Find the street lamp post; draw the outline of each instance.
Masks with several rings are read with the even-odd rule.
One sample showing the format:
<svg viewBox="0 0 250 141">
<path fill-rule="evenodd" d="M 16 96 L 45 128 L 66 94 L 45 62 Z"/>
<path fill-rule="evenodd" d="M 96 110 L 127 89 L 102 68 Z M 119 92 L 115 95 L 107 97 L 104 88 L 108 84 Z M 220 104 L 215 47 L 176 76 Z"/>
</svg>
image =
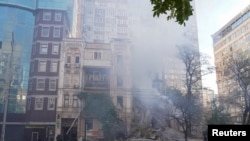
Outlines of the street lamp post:
<svg viewBox="0 0 250 141">
<path fill-rule="evenodd" d="M 5 140 L 5 136 L 6 120 L 8 108 L 8 103 L 10 90 L 11 84 L 11 74 L 12 76 L 11 71 L 12 63 L 13 51 L 15 43 L 14 40 L 14 32 L 12 32 L 11 48 L 10 59 L 7 72 L 8 82 L 8 87 L 6 93 L 5 91 L 4 102 L 4 106 L 3 117 L 2 128 L 1 137 L 1 141 L 4 141 Z"/>
</svg>

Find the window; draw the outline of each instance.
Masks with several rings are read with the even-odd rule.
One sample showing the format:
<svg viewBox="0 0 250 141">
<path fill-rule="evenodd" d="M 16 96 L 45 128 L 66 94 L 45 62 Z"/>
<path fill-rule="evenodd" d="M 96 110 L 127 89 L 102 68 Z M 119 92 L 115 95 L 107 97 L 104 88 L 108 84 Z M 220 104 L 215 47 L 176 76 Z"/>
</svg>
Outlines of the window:
<svg viewBox="0 0 250 141">
<path fill-rule="evenodd" d="M 96 81 L 100 81 L 101 76 L 100 73 L 101 72 L 96 71 L 94 72 L 93 73 L 93 80 Z"/>
<path fill-rule="evenodd" d="M 101 59 L 101 52 L 94 52 L 94 59 Z"/>
<path fill-rule="evenodd" d="M 52 47 L 52 54 L 59 54 L 59 45 L 57 44 L 53 44 Z"/>
<path fill-rule="evenodd" d="M 75 63 L 79 63 L 80 59 L 80 57 L 78 56 L 76 56 L 75 61 Z"/>
<path fill-rule="evenodd" d="M 58 65 L 57 67 L 58 63 L 56 62 L 51 62 L 50 71 L 51 72 L 57 72 L 57 69 Z"/>
<path fill-rule="evenodd" d="M 48 105 L 47 109 L 50 110 L 54 110 L 55 108 L 55 98 L 48 98 Z"/>
<path fill-rule="evenodd" d="M 56 80 L 50 80 L 49 85 L 49 90 L 53 90 L 52 91 L 56 90 Z"/>
<path fill-rule="evenodd" d="M 73 107 L 78 107 L 78 99 L 77 95 L 74 95 L 73 98 Z"/>
<path fill-rule="evenodd" d="M 43 108 L 43 98 L 35 98 L 35 110 L 42 110 Z"/>
<path fill-rule="evenodd" d="M 27 110 L 30 110 L 31 108 L 31 98 L 29 98 L 31 97 L 27 98 Z"/>
<path fill-rule="evenodd" d="M 85 124 L 86 122 L 86 129 L 88 130 L 92 130 L 93 128 L 93 120 L 89 119 L 86 119 Z"/>
<path fill-rule="evenodd" d="M 39 90 L 44 90 L 45 88 L 45 79 L 37 79 L 37 84 L 36 89 Z"/>
<path fill-rule="evenodd" d="M 48 27 L 42 27 L 42 29 L 41 36 L 44 37 L 49 37 L 49 32 L 50 28 Z"/>
<path fill-rule="evenodd" d="M 48 44 L 41 44 L 40 47 L 40 54 L 47 54 L 48 50 Z"/>
<path fill-rule="evenodd" d="M 46 21 L 47 21 L 51 20 L 51 13 L 49 12 L 44 12 L 43 15 L 43 20 Z"/>
<path fill-rule="evenodd" d="M 121 76 L 119 74 L 117 77 L 117 85 L 118 87 L 122 87 L 123 85 L 123 80 Z"/>
<path fill-rule="evenodd" d="M 61 21 L 62 15 L 61 13 L 56 12 L 55 15 L 55 21 Z"/>
<path fill-rule="evenodd" d="M 71 63 L 71 56 L 67 56 L 67 60 L 66 61 L 67 63 Z"/>
<path fill-rule="evenodd" d="M 69 107 L 69 96 L 70 95 L 66 94 L 64 96 L 64 107 Z"/>
<path fill-rule="evenodd" d="M 95 17 L 95 24 L 104 24 L 105 23 L 105 19 L 101 17 Z"/>
<path fill-rule="evenodd" d="M 117 96 L 117 105 L 121 107 L 122 109 L 123 105 L 123 96 Z"/>
<path fill-rule="evenodd" d="M 95 9 L 95 14 L 97 15 L 104 16 L 105 14 L 105 10 L 103 9 Z"/>
<path fill-rule="evenodd" d="M 60 27 L 54 27 L 53 37 L 60 37 Z"/>
<path fill-rule="evenodd" d="M 38 72 L 46 72 L 46 61 L 39 61 L 38 68 Z"/>
</svg>

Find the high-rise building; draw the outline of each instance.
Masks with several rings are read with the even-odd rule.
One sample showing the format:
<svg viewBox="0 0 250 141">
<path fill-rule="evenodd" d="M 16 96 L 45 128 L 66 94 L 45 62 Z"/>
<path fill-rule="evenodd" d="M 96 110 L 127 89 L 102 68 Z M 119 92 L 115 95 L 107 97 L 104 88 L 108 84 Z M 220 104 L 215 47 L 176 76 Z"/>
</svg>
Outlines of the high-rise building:
<svg viewBox="0 0 250 141">
<path fill-rule="evenodd" d="M 82 30 L 83 29 L 82 33 L 85 40 L 89 42 L 99 42 L 108 43 L 110 42 L 112 38 L 128 38 L 129 25 L 128 18 L 128 9 L 127 0 L 93 0 L 91 1 L 87 0 L 83 0 L 83 26 Z"/>
<path fill-rule="evenodd" d="M 203 107 L 208 109 L 211 108 L 213 100 L 216 100 L 216 96 L 215 98 L 216 95 L 215 95 L 213 90 L 208 88 L 203 88 L 202 90 L 202 94 L 201 98 Z"/>
<path fill-rule="evenodd" d="M 231 89 L 237 87 L 232 79 L 228 79 L 227 72 L 227 62 L 230 56 L 231 55 L 236 53 L 237 55 L 237 51 L 245 51 L 250 49 L 250 43 L 249 45 L 250 37 L 250 6 L 244 9 L 244 10 L 234 17 L 225 25 L 215 33 L 214 33 L 212 37 L 213 39 L 214 59 L 215 57 L 216 74 L 218 91 L 218 97 L 229 94 Z M 231 105 L 232 106 L 229 111 L 233 117 L 235 117 L 235 122 L 240 122 L 241 118 L 241 111 L 237 108 L 236 107 Z"/>
<path fill-rule="evenodd" d="M 1 122 L 1 140 L 17 140 L 23 137 L 24 130 L 25 112 L 26 98 L 28 89 L 28 85 L 30 64 L 30 56 L 32 44 L 33 31 L 34 25 L 34 17 L 33 13 L 36 5 L 35 1 L 29 1 L 25 0 L 21 1 L 5 0 L 0 0 L 0 14 L 1 12 L 0 21 L 0 100 L 0 110 L 1 114 L 0 118 Z M 13 122 L 17 123 L 14 126 Z M 15 133 L 12 131 L 15 130 Z"/>
<path fill-rule="evenodd" d="M 63 36 L 69 36 L 72 24 L 71 22 L 73 17 L 68 15 L 73 14 L 72 2 L 68 5 L 67 0 L 54 0 L 50 1 L 44 0 L 38 0 L 34 1 L 24 0 L 17 1 L 13 0 L 2 0 L 0 3 L 1 18 L 0 16 L 0 52 L 1 56 L 0 60 L 1 64 L 0 71 L 0 83 L 1 103 L 0 101 L 2 116 L 1 117 L 2 121 L 1 140 L 37 140 L 39 137 L 43 140 L 54 140 L 54 134 L 56 111 L 55 109 L 57 93 L 58 67 L 59 67 L 60 49 L 61 43 Z M 19 134 L 13 135 L 13 129 Z"/>
<path fill-rule="evenodd" d="M 36 10 L 34 14 L 35 18 L 34 32 L 30 65 L 30 74 L 28 91 L 27 100 L 27 108 L 26 119 L 29 123 L 29 128 L 25 130 L 26 136 L 32 140 L 34 140 L 39 136 L 43 140 L 54 140 L 55 135 L 56 115 L 56 108 L 58 87 L 59 75 L 60 50 L 62 49 L 62 41 L 64 37 L 70 36 L 71 32 L 70 26 L 72 23 L 72 16 L 69 14 L 73 13 L 72 4 L 68 4 L 67 0 L 54 0 L 50 1 L 44 0 L 39 0 L 37 4 Z"/>
<path fill-rule="evenodd" d="M 94 94 L 98 93 L 110 96 L 116 108 L 120 119 L 129 124 L 131 119 L 131 90 L 132 86 L 131 77 L 131 55 L 131 44 L 128 38 L 128 22 L 126 0 L 117 1 L 109 0 L 105 1 L 97 0 L 92 1 L 84 0 L 78 0 L 75 6 L 75 19 L 73 22 L 72 34 L 74 38 L 64 38 L 62 48 L 60 62 L 60 77 L 58 87 L 57 120 L 58 125 L 56 128 L 56 134 L 60 135 L 64 138 L 70 136 L 76 139 L 87 138 L 88 140 L 103 139 L 102 127 L 97 119 L 87 119 L 87 115 L 82 115 L 81 110 L 83 108 L 77 95 L 80 92 Z"/>
</svg>

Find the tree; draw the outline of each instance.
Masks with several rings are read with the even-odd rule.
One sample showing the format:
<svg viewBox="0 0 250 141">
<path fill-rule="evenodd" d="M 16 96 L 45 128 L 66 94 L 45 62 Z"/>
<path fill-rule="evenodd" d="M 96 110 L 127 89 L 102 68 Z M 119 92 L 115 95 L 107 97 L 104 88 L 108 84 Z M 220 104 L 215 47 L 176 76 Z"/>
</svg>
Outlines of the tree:
<svg viewBox="0 0 250 141">
<path fill-rule="evenodd" d="M 231 122 L 231 120 L 230 113 L 229 113 L 225 110 L 224 106 L 216 104 L 216 100 L 213 100 L 211 103 L 211 108 L 209 112 L 208 111 L 208 115 L 210 115 L 207 120 L 207 124 L 227 124 Z"/>
<path fill-rule="evenodd" d="M 236 54 L 232 54 L 228 59 L 226 68 L 224 74 L 225 77 L 229 79 L 234 81 L 236 85 L 233 86 L 235 87 L 232 87 L 236 93 L 235 94 L 239 97 L 236 99 L 233 100 L 237 100 L 244 99 L 239 103 L 243 104 L 240 106 L 243 112 L 242 113 L 242 124 L 250 124 L 250 96 L 249 92 L 250 88 L 250 59 L 248 56 L 249 52 L 237 52 Z"/>
<path fill-rule="evenodd" d="M 187 21 L 190 16 L 193 15 L 193 8 L 191 4 L 191 1 L 193 0 L 151 0 L 151 4 L 153 5 L 153 14 L 154 18 L 155 16 L 159 17 L 161 13 L 162 14 L 168 14 L 167 16 L 167 20 L 174 19 L 176 19 L 176 23 L 177 21 L 180 25 L 184 24 L 185 26 L 185 21 Z"/>
<path fill-rule="evenodd" d="M 202 76 L 206 75 L 213 72 L 214 69 L 210 64 L 208 60 L 208 56 L 203 54 L 202 54 L 191 47 L 187 46 L 179 46 L 178 49 L 179 50 L 178 57 L 180 59 L 184 66 L 184 80 L 183 84 L 180 84 L 183 89 L 185 90 L 181 90 L 176 88 L 171 88 L 166 91 L 177 110 L 176 110 L 172 113 L 172 117 L 178 122 L 183 129 L 185 137 L 185 141 L 187 141 L 188 137 L 188 136 L 192 135 L 192 128 L 195 127 L 199 126 L 199 122 L 201 118 L 201 108 L 200 95 L 202 91 L 202 85 L 201 80 Z"/>
<path fill-rule="evenodd" d="M 187 141 L 189 136 L 191 135 L 191 131 L 192 127 L 199 126 L 199 124 L 198 124 L 201 119 L 201 115 L 202 111 L 201 106 L 198 102 L 197 104 L 197 98 L 193 97 L 192 98 L 188 100 L 187 97 L 188 96 L 184 94 L 179 90 L 175 88 L 167 88 L 166 94 L 167 94 L 173 105 L 170 104 L 169 103 L 167 108 L 168 112 L 167 114 L 168 118 L 175 120 L 179 124 L 182 129 L 183 133 L 184 133 L 185 141 Z"/>
<path fill-rule="evenodd" d="M 104 136 L 105 140 L 113 141 L 113 140 L 121 138 L 125 138 L 126 131 L 126 127 L 122 120 L 119 119 L 117 114 L 116 109 L 110 97 L 111 96 L 109 96 L 105 94 L 89 94 L 84 92 L 80 92 L 78 95 L 78 98 L 83 102 L 84 102 L 83 114 L 90 118 L 96 119 L 102 123 Z"/>
</svg>

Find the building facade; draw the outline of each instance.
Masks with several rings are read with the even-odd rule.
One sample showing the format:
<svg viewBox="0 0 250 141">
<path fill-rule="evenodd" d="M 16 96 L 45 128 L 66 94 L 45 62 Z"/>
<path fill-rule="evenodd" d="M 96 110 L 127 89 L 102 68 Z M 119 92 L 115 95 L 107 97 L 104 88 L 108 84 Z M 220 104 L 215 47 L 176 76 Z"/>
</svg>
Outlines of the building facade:
<svg viewBox="0 0 250 141">
<path fill-rule="evenodd" d="M 4 0 L 0 2 L 0 10 L 3 15 L 1 18 L 0 38 L 1 62 L 0 74 L 1 86 L 1 108 L 2 130 L 2 134 L 1 138 L 7 140 L 36 140 L 40 138 L 43 140 L 54 140 L 55 116 L 56 112 L 55 107 L 57 94 L 58 72 L 60 53 L 60 45 L 63 37 L 70 34 L 70 24 L 69 16 L 72 12 L 70 6 L 67 1 L 55 0 L 50 1 L 44 0 L 31 1 L 27 0 L 16 1 L 14 0 Z M 17 134 L 13 136 L 13 128 Z"/>
<path fill-rule="evenodd" d="M 37 138 L 41 138 L 43 140 L 47 140 L 52 141 L 55 137 L 56 113 L 56 107 L 58 88 L 60 60 L 60 52 L 63 38 L 70 36 L 70 26 L 71 24 L 70 19 L 70 15 L 71 11 L 67 11 L 68 7 L 67 0 L 61 1 L 55 0 L 50 2 L 40 0 L 42 1 L 38 1 L 38 7 L 37 7 L 34 15 L 35 17 L 34 32 L 30 65 L 29 86 L 27 98 L 26 113 L 26 120 L 29 124 L 28 125 L 29 127 L 26 131 L 26 136 L 32 140 L 36 140 Z"/>
<path fill-rule="evenodd" d="M 227 62 L 231 55 L 235 54 L 239 51 L 243 51 L 245 52 L 250 49 L 250 43 L 249 45 L 250 37 L 250 6 L 246 7 L 242 12 L 237 15 L 224 26 L 219 30 L 215 33 L 214 33 L 212 37 L 213 39 L 214 59 L 215 57 L 216 74 L 218 91 L 218 96 L 225 96 L 227 95 L 235 89 L 237 89 L 237 85 L 232 79 L 228 79 L 227 70 L 226 72 L 227 66 Z M 242 115 L 240 110 L 233 106 L 231 106 L 229 110 L 229 111 L 234 118 L 236 122 L 240 122 L 241 120 L 241 115 Z"/>
<path fill-rule="evenodd" d="M 201 97 L 202 101 L 202 104 L 204 108 L 209 109 L 210 109 L 212 105 L 212 101 L 215 100 L 216 100 L 216 98 L 213 90 L 208 88 L 203 88 L 202 91 L 202 99 Z"/>
<path fill-rule="evenodd" d="M 24 134 L 25 109 L 28 86 L 30 63 L 30 58 L 29 54 L 31 53 L 33 31 L 34 23 L 34 19 L 33 12 L 35 8 L 35 1 L 18 1 L 20 2 L 4 0 L 0 2 L 0 10 L 1 14 L 0 19 L 0 95 L 1 99 L 0 106 L 1 135 L 1 139 L 12 140 L 18 140 L 18 138 L 22 138 Z M 15 134 L 13 134 L 13 130 L 16 130 Z M 13 124 L 14 121 L 17 124 Z"/>
<path fill-rule="evenodd" d="M 128 31 L 129 33 L 129 26 L 128 9 L 127 0 L 95 0 L 91 1 L 87 0 L 83 0 L 83 26 L 83 33 L 82 33 L 85 40 L 89 42 L 99 42 L 108 43 L 110 42 L 112 38 L 128 38 L 129 36 Z"/>
<path fill-rule="evenodd" d="M 68 39 L 64 39 L 61 52 L 60 67 L 60 77 L 58 94 L 57 113 L 57 121 L 56 134 L 61 135 L 65 138 L 70 137 L 76 139 L 81 139 L 86 138 L 89 140 L 103 139 L 102 126 L 100 122 L 96 119 L 90 119 L 85 115 L 82 114 L 83 103 L 79 100 L 78 95 L 81 91 L 90 94 L 102 94 L 110 96 L 115 106 L 120 119 L 129 125 L 132 106 L 131 108 L 131 91 L 132 87 L 130 65 L 130 41 L 119 39 L 114 39 L 109 43 L 95 43 L 85 42 L 80 38 L 70 38 Z"/>
</svg>

